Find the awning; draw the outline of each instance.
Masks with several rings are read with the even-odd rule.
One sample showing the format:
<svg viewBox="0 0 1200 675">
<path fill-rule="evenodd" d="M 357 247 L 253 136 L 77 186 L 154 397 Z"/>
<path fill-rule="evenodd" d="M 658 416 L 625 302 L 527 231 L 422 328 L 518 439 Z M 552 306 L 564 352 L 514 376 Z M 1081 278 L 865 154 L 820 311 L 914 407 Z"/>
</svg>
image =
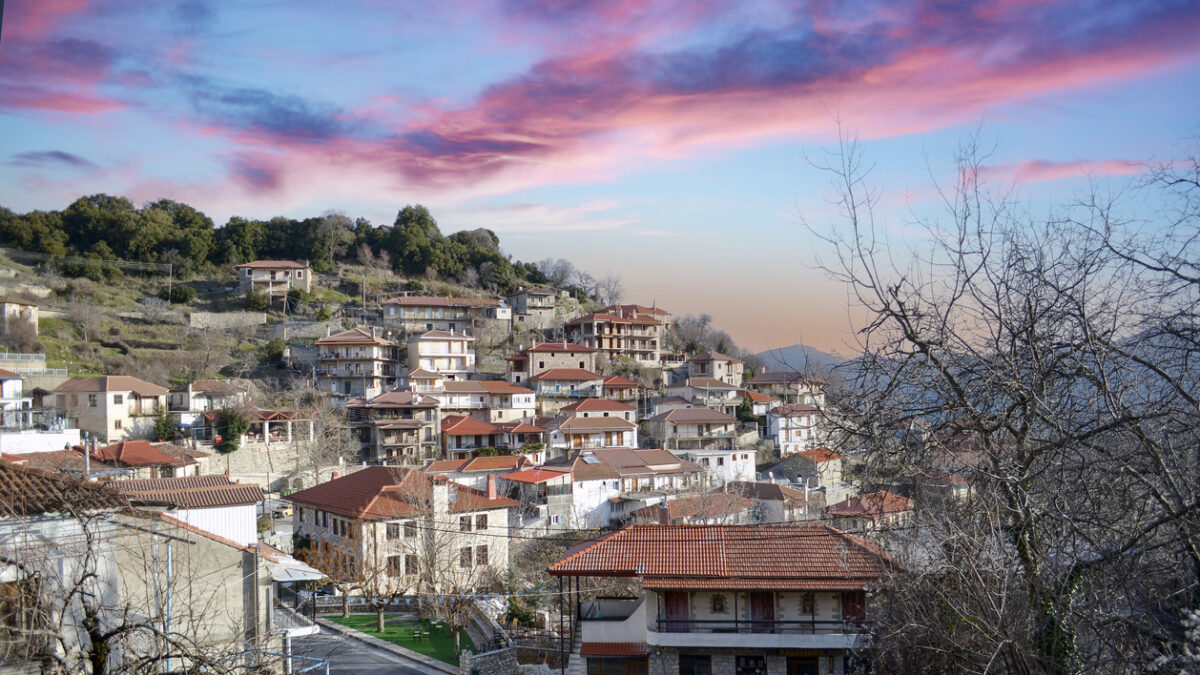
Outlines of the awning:
<svg viewBox="0 0 1200 675">
<path fill-rule="evenodd" d="M 289 556 L 281 559 L 277 562 L 267 562 L 273 580 L 279 582 L 291 582 L 317 580 L 323 579 L 327 576 L 318 570 L 309 566 L 298 560 Z"/>
</svg>

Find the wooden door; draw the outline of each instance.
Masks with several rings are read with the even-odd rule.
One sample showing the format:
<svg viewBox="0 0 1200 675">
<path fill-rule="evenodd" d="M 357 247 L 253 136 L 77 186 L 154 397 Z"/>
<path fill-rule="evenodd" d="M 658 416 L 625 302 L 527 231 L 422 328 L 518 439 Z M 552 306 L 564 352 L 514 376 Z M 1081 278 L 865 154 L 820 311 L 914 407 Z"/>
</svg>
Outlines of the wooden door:
<svg viewBox="0 0 1200 675">
<path fill-rule="evenodd" d="M 666 632 L 689 632 L 689 593 L 681 591 L 667 591 L 664 595 L 666 626 Z"/>
<path fill-rule="evenodd" d="M 765 633 L 774 632 L 775 607 L 774 594 L 770 592 L 751 592 L 750 597 L 750 603 L 752 626 L 752 632 L 759 633 Z"/>
<path fill-rule="evenodd" d="M 861 591 L 842 593 L 842 607 L 843 621 L 848 623 L 859 624 L 865 620 L 865 593 Z"/>
<path fill-rule="evenodd" d="M 787 675 L 819 675 L 819 665 L 817 657 L 787 657 Z"/>
</svg>

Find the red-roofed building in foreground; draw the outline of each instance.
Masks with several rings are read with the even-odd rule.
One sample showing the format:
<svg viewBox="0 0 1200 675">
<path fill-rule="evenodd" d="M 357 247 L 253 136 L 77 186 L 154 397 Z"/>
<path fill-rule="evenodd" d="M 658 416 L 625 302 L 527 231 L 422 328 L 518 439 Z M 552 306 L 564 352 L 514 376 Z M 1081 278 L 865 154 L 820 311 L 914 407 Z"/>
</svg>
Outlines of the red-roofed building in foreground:
<svg viewBox="0 0 1200 675">
<path fill-rule="evenodd" d="M 658 673 L 842 673 L 849 653 L 868 646 L 864 628 L 868 615 L 866 591 L 892 566 L 889 557 L 873 543 L 824 525 L 635 525 L 575 547 L 547 570 L 561 582 L 574 624 L 569 634 L 577 636 L 570 658 L 585 660 L 587 673 L 648 673 L 651 657 Z M 639 577 L 642 587 L 641 596 L 581 602 L 572 577 L 613 577 Z"/>
</svg>

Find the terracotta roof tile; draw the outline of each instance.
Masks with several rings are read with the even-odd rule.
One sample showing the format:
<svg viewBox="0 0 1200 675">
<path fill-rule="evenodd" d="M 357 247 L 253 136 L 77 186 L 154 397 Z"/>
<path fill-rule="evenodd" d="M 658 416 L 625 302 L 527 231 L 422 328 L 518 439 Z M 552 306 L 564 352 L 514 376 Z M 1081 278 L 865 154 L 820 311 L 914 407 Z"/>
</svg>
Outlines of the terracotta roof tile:
<svg viewBox="0 0 1200 675">
<path fill-rule="evenodd" d="M 563 342 L 547 342 L 537 344 L 522 351 L 521 354 L 532 352 L 546 353 L 551 352 L 580 353 L 588 353 L 595 352 L 595 349 L 587 346 Z"/>
<path fill-rule="evenodd" d="M 539 468 L 535 468 L 515 472 L 498 476 L 501 478 L 515 482 L 534 484 L 541 483 L 565 476 L 570 477 L 570 472 L 556 471 Z"/>
<path fill-rule="evenodd" d="M 842 459 L 841 455 L 826 447 L 818 447 L 799 452 L 798 455 L 815 463 L 820 463 Z"/>
<path fill-rule="evenodd" d="M 635 411 L 634 407 L 624 403 L 607 399 L 587 398 L 580 401 L 575 402 L 561 408 L 561 411 L 575 412 L 606 411 Z"/>
<path fill-rule="evenodd" d="M 131 440 L 118 443 L 98 448 L 91 454 L 93 460 L 111 463 L 117 466 L 142 467 L 166 465 L 179 466 L 194 463 L 185 459 L 168 455 L 160 451 L 149 442 L 142 440 Z M 82 446 L 77 446 L 77 451 L 84 452 Z"/>
<path fill-rule="evenodd" d="M 605 388 L 638 388 L 642 387 L 638 383 L 623 377 L 614 375 L 604 378 L 603 385 L 604 383 Z"/>
<path fill-rule="evenodd" d="M 601 656 L 612 657 L 635 656 L 644 656 L 648 654 L 648 646 L 644 643 L 620 642 L 581 642 L 580 656 Z"/>
<path fill-rule="evenodd" d="M 702 362 L 709 362 L 717 360 L 723 361 L 727 361 L 735 363 L 743 363 L 740 359 L 712 350 L 708 350 L 690 357 L 686 361 L 701 363 Z"/>
<path fill-rule="evenodd" d="M 600 375 L 585 369 L 573 368 L 553 368 L 531 377 L 530 380 L 537 381 L 545 380 L 554 381 L 581 381 L 600 380 L 604 378 Z"/>
<path fill-rule="evenodd" d="M 651 583 L 654 578 L 696 578 L 754 580 L 760 582 L 802 580 L 853 580 L 865 582 L 882 576 L 891 564 L 890 559 L 876 546 L 860 538 L 822 524 L 745 525 L 634 525 L 575 548 L 547 569 L 552 575 L 601 575 L 638 576 Z"/>
<path fill-rule="evenodd" d="M 446 381 L 441 388 L 448 393 L 477 393 L 500 394 L 534 394 L 532 390 L 500 380 L 469 380 L 465 381 Z"/>
<path fill-rule="evenodd" d="M 23 377 L 17 373 L 3 369 L 0 369 L 0 378 L 5 379 L 23 379 Z"/>
<path fill-rule="evenodd" d="M 774 416 L 790 416 L 816 414 L 822 414 L 823 411 L 818 407 L 802 403 L 794 403 L 776 407 L 768 412 Z"/>
<path fill-rule="evenodd" d="M 912 500 L 899 495 L 885 491 L 880 491 L 851 497 L 827 507 L 826 512 L 831 515 L 838 516 L 878 518 L 884 515 L 904 512 L 912 509 Z"/>
<path fill-rule="evenodd" d="M 666 502 L 670 520 L 698 517 L 708 518 L 733 515 L 742 513 L 756 505 L 755 501 L 733 493 L 716 492 L 707 494 L 691 495 L 671 499 Z M 642 518 L 656 519 L 662 505 L 656 504 L 635 510 L 630 514 Z"/>
<path fill-rule="evenodd" d="M 173 504 L 178 508 L 186 509 L 252 505 L 263 501 L 263 491 L 256 485 L 230 484 L 179 489 L 145 490 L 132 490 L 123 485 L 124 481 L 113 481 L 112 485 L 135 503 L 144 501 Z"/>
<path fill-rule="evenodd" d="M 428 508 L 434 477 L 420 471 L 383 466 L 372 466 L 285 497 L 291 501 L 352 518 L 372 520 L 387 520 L 418 515 Z M 483 491 L 451 482 L 450 489 L 455 490 L 458 497 L 450 507 L 451 512 L 516 507 L 519 502 L 503 497 L 490 500 Z"/>
<path fill-rule="evenodd" d="M 353 328 L 318 339 L 315 344 L 322 345 L 347 345 L 370 344 L 385 346 L 395 346 L 395 343 L 383 338 L 368 331 L 358 328 Z"/>
<path fill-rule="evenodd" d="M 55 393 L 131 392 L 142 396 L 153 397 L 162 396 L 168 394 L 168 389 L 130 376 L 98 376 L 94 377 L 74 377 L 67 380 L 50 391 Z"/>
<path fill-rule="evenodd" d="M 650 421 L 664 421 L 676 423 L 712 423 L 723 424 L 736 422 L 735 418 L 715 410 L 703 407 L 695 408 L 677 408 L 649 418 Z"/>
<path fill-rule="evenodd" d="M 390 299 L 382 302 L 381 305 L 408 306 L 423 307 L 427 306 L 434 307 L 495 307 L 499 305 L 499 300 L 490 298 L 464 298 L 433 296 L 405 296 Z"/>
<path fill-rule="evenodd" d="M 240 268 L 265 269 L 308 269 L 308 266 L 294 261 L 286 260 L 280 260 L 276 261 L 270 260 L 256 260 L 234 266 L 235 269 Z"/>
<path fill-rule="evenodd" d="M 94 511 L 124 509 L 129 507 L 128 499 L 102 484 L 88 483 L 39 470 L 16 466 L 0 460 L 0 516 L 12 517 L 71 511 Z"/>
</svg>

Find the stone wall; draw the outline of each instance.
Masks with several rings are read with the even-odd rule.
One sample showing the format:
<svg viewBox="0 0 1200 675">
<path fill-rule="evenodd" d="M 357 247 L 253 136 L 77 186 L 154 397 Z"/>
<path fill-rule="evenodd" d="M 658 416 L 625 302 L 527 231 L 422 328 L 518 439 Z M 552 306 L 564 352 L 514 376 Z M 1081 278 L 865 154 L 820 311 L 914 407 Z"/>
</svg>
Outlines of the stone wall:
<svg viewBox="0 0 1200 675">
<path fill-rule="evenodd" d="M 203 329 L 225 329 L 248 326 L 256 326 L 266 323 L 266 314 L 261 312 L 212 312 L 192 311 L 188 318 L 188 326 Z"/>
<path fill-rule="evenodd" d="M 521 671 L 518 661 L 515 648 L 507 648 L 475 655 L 466 649 L 460 654 L 459 675 L 518 675 Z"/>
</svg>

